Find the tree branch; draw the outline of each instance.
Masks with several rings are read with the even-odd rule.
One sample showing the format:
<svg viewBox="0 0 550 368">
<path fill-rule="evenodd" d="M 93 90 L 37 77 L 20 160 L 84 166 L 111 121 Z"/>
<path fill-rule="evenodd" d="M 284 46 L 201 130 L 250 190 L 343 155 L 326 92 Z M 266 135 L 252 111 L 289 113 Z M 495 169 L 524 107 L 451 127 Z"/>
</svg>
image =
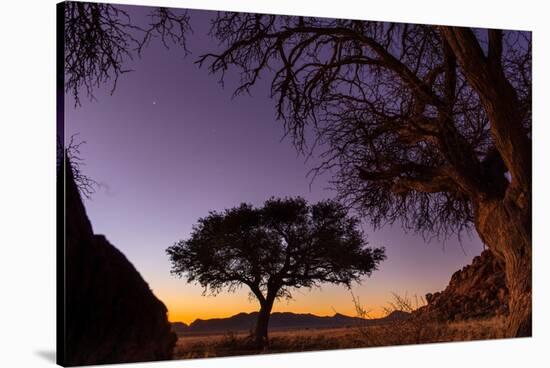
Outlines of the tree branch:
<svg viewBox="0 0 550 368">
<path fill-rule="evenodd" d="M 459 61 L 466 78 L 479 95 L 490 121 L 490 129 L 494 138 L 495 144 L 512 176 L 512 184 L 517 181 L 518 185 L 524 188 L 531 188 L 531 144 L 523 127 L 523 123 L 518 110 L 519 103 L 516 92 L 502 72 L 499 60 L 502 50 L 500 33 L 492 30 L 489 35 L 490 42 L 489 63 L 475 35 L 471 29 L 458 27 L 441 27 L 442 33 Z"/>
</svg>

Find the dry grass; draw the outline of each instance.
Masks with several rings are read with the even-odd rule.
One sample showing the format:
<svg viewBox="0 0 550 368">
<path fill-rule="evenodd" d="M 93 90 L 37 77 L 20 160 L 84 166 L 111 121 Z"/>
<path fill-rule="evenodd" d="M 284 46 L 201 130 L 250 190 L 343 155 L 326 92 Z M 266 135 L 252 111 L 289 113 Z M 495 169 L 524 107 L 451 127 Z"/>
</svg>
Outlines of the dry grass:
<svg viewBox="0 0 550 368">
<path fill-rule="evenodd" d="M 476 320 L 446 323 L 440 322 L 420 322 L 417 320 L 411 320 L 393 323 L 389 325 L 363 327 L 359 329 L 360 340 L 364 342 L 364 346 L 384 346 L 418 344 L 447 342 L 468 341 L 504 338 L 504 328 L 506 324 L 506 319 L 501 317 L 483 320 Z"/>
<path fill-rule="evenodd" d="M 387 325 L 377 326 L 370 325 L 366 322 L 363 326 L 358 326 L 357 331 L 366 346 L 383 346 L 417 344 L 447 342 L 467 341 L 504 338 L 506 320 L 503 316 L 487 319 L 462 321 L 458 322 L 438 322 L 431 320 L 424 314 L 412 314 L 419 308 L 426 304 L 425 300 L 416 296 L 410 297 L 393 294 L 393 301 L 389 303 L 385 309 L 387 315 L 397 312 L 404 312 L 412 315 L 412 317 L 401 319 Z M 353 295 L 353 301 L 355 305 L 357 315 L 367 321 L 371 319 L 368 312 Z"/>
<path fill-rule="evenodd" d="M 502 338 L 506 319 L 500 318 L 493 319 L 448 323 L 419 323 L 413 320 L 394 322 L 382 325 L 332 329 L 318 329 L 283 331 L 270 332 L 270 348 L 262 353 L 275 353 L 309 351 L 396 345 L 476 340 Z M 180 337 L 175 352 L 175 359 L 183 359 L 258 354 L 259 352 L 252 348 L 248 334 L 244 333 L 219 335 Z"/>
<path fill-rule="evenodd" d="M 429 319 L 423 314 L 411 314 L 415 317 L 405 318 L 382 324 L 374 324 L 370 322 L 369 311 L 362 306 L 359 300 L 352 294 L 357 316 L 363 319 L 365 323 L 352 327 L 329 329 L 302 329 L 279 331 L 269 331 L 269 348 L 261 352 L 255 350 L 249 333 L 244 332 L 213 335 L 187 336 L 179 338 L 174 354 L 174 359 L 181 359 L 215 357 L 268 353 L 296 352 L 386 346 L 480 340 L 504 338 L 506 321 L 504 317 L 456 322 L 437 322 Z M 413 313 L 417 309 L 426 303 L 423 298 L 403 296 L 394 294 L 391 302 L 384 308 L 387 315 L 397 312 Z"/>
</svg>

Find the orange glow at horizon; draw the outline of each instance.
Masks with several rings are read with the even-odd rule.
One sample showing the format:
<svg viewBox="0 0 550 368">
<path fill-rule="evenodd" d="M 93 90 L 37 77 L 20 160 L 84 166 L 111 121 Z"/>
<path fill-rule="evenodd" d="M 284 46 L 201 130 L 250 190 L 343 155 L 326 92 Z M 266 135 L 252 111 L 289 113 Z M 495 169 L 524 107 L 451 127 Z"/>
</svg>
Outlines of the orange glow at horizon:
<svg viewBox="0 0 550 368">
<path fill-rule="evenodd" d="M 235 315 L 239 313 L 246 313 L 257 312 L 259 308 L 249 308 L 249 310 L 243 309 L 238 312 L 230 313 L 223 313 L 201 314 L 200 318 L 195 313 L 188 313 L 188 311 L 181 310 L 168 311 L 168 318 L 169 322 L 183 322 L 189 325 L 194 321 L 198 319 L 203 319 L 203 320 L 221 318 L 227 318 Z M 294 310 L 290 308 L 278 308 L 274 307 L 272 313 L 277 312 L 290 312 L 300 314 L 305 314 L 310 313 L 319 316 L 332 316 L 336 313 L 332 311 L 325 313 L 315 313 L 311 311 L 303 310 Z M 385 314 L 382 308 L 378 310 L 373 310 L 368 314 L 372 318 L 382 318 Z M 339 313 L 352 317 L 356 317 L 356 313 L 353 311 L 346 313 L 343 311 Z"/>
<path fill-rule="evenodd" d="M 343 287 L 329 285 L 310 290 L 294 290 L 293 299 L 289 300 L 282 299 L 275 302 L 272 312 L 288 312 L 304 314 L 312 314 L 320 316 L 332 316 L 337 313 L 349 316 L 358 316 L 353 300 L 352 292 L 359 300 L 361 306 L 367 310 L 369 318 L 379 318 L 385 316 L 384 308 L 391 299 L 391 290 L 375 287 L 371 284 L 356 287 L 351 291 Z M 203 296 L 200 287 L 186 285 L 185 292 L 180 288 L 180 293 L 165 288 L 155 291 L 156 296 L 165 304 L 168 310 L 168 318 L 170 322 L 182 322 L 189 324 L 198 319 L 226 318 L 243 312 L 248 313 L 258 311 L 259 307 L 258 302 L 254 299 L 250 299 L 248 293 L 244 288 L 234 293 L 223 292 L 216 296 Z M 400 294 L 405 295 L 399 291 L 395 290 Z"/>
<path fill-rule="evenodd" d="M 402 241 L 396 246 L 388 249 L 388 258 L 372 276 L 364 279 L 361 284 L 354 284 L 350 290 L 343 286 L 324 284 L 319 288 L 305 289 L 292 289 L 292 299 L 288 300 L 283 299 L 275 302 L 273 312 L 309 313 L 320 316 L 332 316 L 337 313 L 353 317 L 358 315 L 353 301 L 354 295 L 362 308 L 367 311 L 369 319 L 383 317 L 388 304 L 394 301 L 394 294 L 410 298 L 412 304 L 429 293 L 443 290 L 448 284 L 453 272 L 470 263 L 473 257 L 482 252 L 479 248 L 467 255 L 461 253 L 460 246 L 447 248 L 437 257 L 437 249 L 430 250 L 425 242 L 412 247 L 408 241 Z M 182 322 L 189 324 L 198 319 L 226 318 L 243 312 L 247 313 L 259 311 L 258 301 L 250 296 L 247 288 L 243 287 L 231 293 L 226 290 L 215 296 L 205 296 L 200 285 L 187 283 L 185 278 L 167 277 L 166 269 L 147 268 L 147 263 L 137 269 L 143 269 L 145 277 L 157 298 L 161 300 L 168 309 L 168 318 L 170 322 Z M 434 256 L 433 261 L 427 266 L 420 264 L 416 253 L 424 249 L 420 247 L 426 247 L 425 257 Z M 374 244 L 385 244 L 375 240 Z"/>
<path fill-rule="evenodd" d="M 243 312 L 246 313 L 257 312 L 259 308 L 256 304 L 243 302 L 241 308 L 230 308 L 216 309 L 207 307 L 208 301 L 207 299 L 204 304 L 195 306 L 192 308 L 182 308 L 176 304 L 170 305 L 167 301 L 165 304 L 168 310 L 168 320 L 171 322 L 182 322 L 189 324 L 198 319 L 204 320 L 218 318 L 227 318 Z M 321 308 L 298 306 L 293 306 L 291 301 L 288 305 L 286 301 L 276 301 L 274 306 L 272 312 L 290 312 L 300 314 L 313 314 L 319 316 L 332 316 L 337 313 L 343 314 L 351 317 L 358 316 L 353 306 L 346 308 Z M 385 315 L 384 311 L 382 307 L 374 308 L 367 306 L 369 313 L 369 317 L 374 318 L 379 318 Z"/>
</svg>

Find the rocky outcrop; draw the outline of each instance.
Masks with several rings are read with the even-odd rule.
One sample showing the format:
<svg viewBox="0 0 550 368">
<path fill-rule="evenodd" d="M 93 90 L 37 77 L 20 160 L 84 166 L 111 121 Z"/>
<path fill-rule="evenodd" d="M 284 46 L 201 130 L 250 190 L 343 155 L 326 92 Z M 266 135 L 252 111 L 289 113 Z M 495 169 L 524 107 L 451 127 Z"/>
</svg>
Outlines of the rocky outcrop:
<svg viewBox="0 0 550 368">
<path fill-rule="evenodd" d="M 448 286 L 442 292 L 430 293 L 426 295 L 427 305 L 418 310 L 415 314 L 443 321 L 455 321 L 482 318 L 486 318 L 508 314 L 508 291 L 505 284 L 505 277 L 503 265 L 494 257 L 490 251 L 485 250 L 482 254 L 474 258 L 471 264 L 464 267 L 453 274 Z"/>
<path fill-rule="evenodd" d="M 66 217 L 65 240 L 65 308 L 64 338 L 63 365 L 79 365 L 133 362 L 171 359 L 176 338 L 167 319 L 167 310 L 163 303 L 155 297 L 148 285 L 127 258 L 102 235 L 94 235 L 69 164 L 67 163 L 65 171 L 65 203 Z"/>
</svg>

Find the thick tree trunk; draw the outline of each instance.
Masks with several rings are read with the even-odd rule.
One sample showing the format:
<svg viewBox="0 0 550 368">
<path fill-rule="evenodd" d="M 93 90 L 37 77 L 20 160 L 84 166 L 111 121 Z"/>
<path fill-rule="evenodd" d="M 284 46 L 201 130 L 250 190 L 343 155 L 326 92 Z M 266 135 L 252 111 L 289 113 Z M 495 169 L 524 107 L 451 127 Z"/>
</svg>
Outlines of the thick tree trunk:
<svg viewBox="0 0 550 368">
<path fill-rule="evenodd" d="M 510 312 L 507 333 L 507 337 L 530 337 L 532 334 L 532 316 L 531 261 L 530 257 L 520 257 L 512 262 L 508 259 L 506 267 L 507 284 L 510 292 L 509 301 Z"/>
<path fill-rule="evenodd" d="M 471 29 L 459 27 L 441 27 L 442 34 L 452 49 L 468 82 L 477 93 L 490 121 L 490 129 L 495 145 L 511 177 L 504 194 L 492 192 L 490 187 L 472 195 L 476 225 L 479 235 L 495 255 L 504 261 L 509 295 L 509 305 L 510 313 L 507 337 L 531 336 L 531 284 L 531 256 L 532 252 L 531 225 L 531 141 L 523 125 L 517 92 L 504 74 L 502 60 L 502 32 L 498 30 L 488 30 L 488 52 L 486 56 L 475 34 Z M 496 180 L 503 180 L 500 175 Z"/>
<path fill-rule="evenodd" d="M 504 261 L 507 286 L 509 290 L 509 320 L 506 333 L 507 337 L 526 337 L 532 335 L 532 323 L 531 319 L 532 307 L 532 292 L 531 257 L 532 253 L 531 242 L 531 223 L 530 200 L 522 200 L 526 198 L 520 195 L 516 201 L 511 201 L 508 196 L 503 200 L 495 200 L 480 202 L 476 209 L 476 226 L 482 239 L 496 256 Z"/>
<path fill-rule="evenodd" d="M 274 301 L 274 298 L 268 297 L 265 301 L 261 303 L 261 307 L 259 312 L 255 330 L 255 344 L 257 349 L 262 350 L 268 347 L 268 328 L 269 320 Z"/>
</svg>

